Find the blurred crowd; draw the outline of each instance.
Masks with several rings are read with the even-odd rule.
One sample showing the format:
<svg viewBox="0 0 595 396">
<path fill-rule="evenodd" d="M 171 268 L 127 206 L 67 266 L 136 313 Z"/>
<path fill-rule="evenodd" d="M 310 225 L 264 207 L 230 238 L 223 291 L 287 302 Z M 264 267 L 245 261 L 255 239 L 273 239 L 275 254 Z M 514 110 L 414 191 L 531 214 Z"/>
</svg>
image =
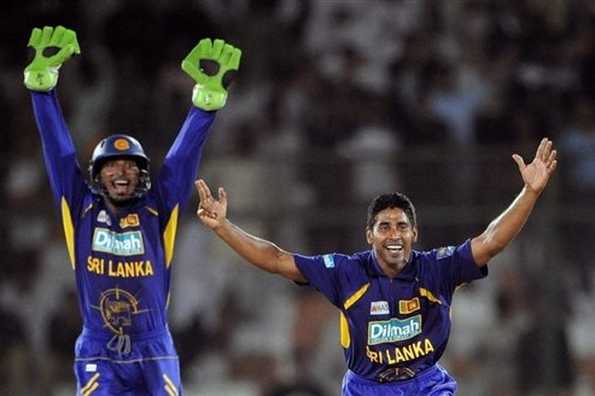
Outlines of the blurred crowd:
<svg viewBox="0 0 595 396">
<path fill-rule="evenodd" d="M 142 1 L 8 0 L 3 3 L 0 27 L 0 110 L 5 127 L 0 137 L 0 215 L 4 226 L 0 228 L 0 389 L 2 395 L 73 395 L 72 349 L 80 328 L 76 292 L 62 232 L 46 178 L 28 93 L 22 83 L 22 71 L 33 55 L 26 47 L 31 27 L 60 24 L 76 30 L 83 54 L 61 68 L 58 93 L 77 148 L 81 167 L 85 170 L 93 147 L 101 137 L 122 131 L 140 139 L 156 171 L 191 104 L 192 81 L 179 69 L 180 61 L 201 37 L 221 37 L 243 49 L 242 66 L 226 107 L 219 112 L 198 173 L 212 185 L 224 185 L 230 200 L 230 217 L 245 229 L 274 241 L 288 250 L 309 254 L 363 251 L 366 204 L 378 193 L 397 190 L 409 195 L 418 208 L 422 249 L 460 243 L 477 234 L 510 203 L 523 184 L 510 154 L 531 155 L 542 136 L 552 137 L 560 153 L 559 169 L 522 234 L 490 267 L 489 278 L 456 292 L 452 334 L 443 362 L 460 383 L 459 395 L 595 395 L 595 326 L 593 254 L 589 246 L 595 236 L 595 114 L 595 3 L 591 0 L 169 0 Z M 170 312 L 187 394 L 217 396 L 336 396 L 345 367 L 338 339 L 338 311 L 314 292 L 250 268 L 211 235 L 194 217 L 195 201 L 193 197 L 178 231 Z"/>
</svg>

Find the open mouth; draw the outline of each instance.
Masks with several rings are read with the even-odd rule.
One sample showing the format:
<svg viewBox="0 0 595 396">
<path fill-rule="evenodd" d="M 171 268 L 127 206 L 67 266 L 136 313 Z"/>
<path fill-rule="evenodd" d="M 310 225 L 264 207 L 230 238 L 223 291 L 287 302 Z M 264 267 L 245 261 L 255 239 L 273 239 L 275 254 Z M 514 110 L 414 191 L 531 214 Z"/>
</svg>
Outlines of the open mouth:
<svg viewBox="0 0 595 396">
<path fill-rule="evenodd" d="M 401 253 L 404 251 L 404 247 L 403 243 L 399 242 L 395 242 L 397 243 L 390 243 L 385 245 L 385 247 L 390 253 L 395 254 Z"/>
<path fill-rule="evenodd" d="M 128 180 L 122 179 L 117 179 L 119 180 L 115 180 L 112 184 L 114 192 L 118 195 L 124 195 L 128 194 L 130 182 Z"/>
</svg>

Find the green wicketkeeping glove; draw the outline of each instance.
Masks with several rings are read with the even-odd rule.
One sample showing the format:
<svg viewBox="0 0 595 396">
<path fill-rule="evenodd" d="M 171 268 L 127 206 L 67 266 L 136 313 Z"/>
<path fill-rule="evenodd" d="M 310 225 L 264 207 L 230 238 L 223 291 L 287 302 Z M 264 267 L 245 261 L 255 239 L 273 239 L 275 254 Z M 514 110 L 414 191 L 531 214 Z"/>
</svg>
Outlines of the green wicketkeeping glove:
<svg viewBox="0 0 595 396">
<path fill-rule="evenodd" d="M 31 90 L 45 92 L 52 90 L 57 85 L 60 66 L 74 54 L 80 54 L 80 50 L 75 31 L 67 29 L 62 26 L 52 27 L 47 26 L 42 29 L 36 28 L 33 29 L 27 46 L 35 48 L 35 56 L 33 60 L 24 70 L 24 82 L 26 87 Z M 55 54 L 48 54 L 46 50 L 54 48 L 58 50 Z"/>
<path fill-rule="evenodd" d="M 181 67 L 196 83 L 193 90 L 192 100 L 194 105 L 201 109 L 209 111 L 221 109 L 225 105 L 228 94 L 227 88 L 239 66 L 241 55 L 241 50 L 230 45 L 219 39 L 212 41 L 209 39 L 202 39 L 183 60 Z"/>
</svg>

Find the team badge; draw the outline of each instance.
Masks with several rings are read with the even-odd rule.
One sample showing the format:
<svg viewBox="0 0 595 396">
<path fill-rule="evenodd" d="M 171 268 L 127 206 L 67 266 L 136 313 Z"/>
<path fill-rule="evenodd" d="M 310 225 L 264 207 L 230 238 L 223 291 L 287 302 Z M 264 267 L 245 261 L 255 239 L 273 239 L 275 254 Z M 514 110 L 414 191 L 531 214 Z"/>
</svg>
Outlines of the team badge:
<svg viewBox="0 0 595 396">
<path fill-rule="evenodd" d="M 119 138 L 121 139 L 116 139 L 113 144 L 114 148 L 120 151 L 124 151 L 129 149 L 130 147 L 129 141 L 123 138 Z"/>
<path fill-rule="evenodd" d="M 109 216 L 105 210 L 102 210 L 98 213 L 97 218 L 97 222 L 106 224 L 109 226 L 111 226 L 111 221 Z"/>
<path fill-rule="evenodd" d="M 130 214 L 125 217 L 120 219 L 120 226 L 122 229 L 130 227 L 136 227 L 140 225 L 140 222 L 138 214 Z"/>
<path fill-rule="evenodd" d="M 383 315 L 388 314 L 390 313 L 389 308 L 388 302 L 386 301 L 372 301 L 371 304 L 370 311 L 370 315 Z"/>
<path fill-rule="evenodd" d="M 413 299 L 407 300 L 400 300 L 399 303 L 399 313 L 402 314 L 410 314 L 419 310 L 420 308 L 420 301 L 418 297 L 414 297 Z"/>
</svg>

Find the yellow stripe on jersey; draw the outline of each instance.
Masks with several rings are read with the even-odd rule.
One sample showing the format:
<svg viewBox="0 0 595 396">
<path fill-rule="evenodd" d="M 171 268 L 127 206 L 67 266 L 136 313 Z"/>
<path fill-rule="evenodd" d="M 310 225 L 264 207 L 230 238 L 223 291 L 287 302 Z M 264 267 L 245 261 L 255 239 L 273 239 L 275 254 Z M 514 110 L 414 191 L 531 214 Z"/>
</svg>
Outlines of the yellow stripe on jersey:
<svg viewBox="0 0 595 396">
<path fill-rule="evenodd" d="M 164 387 L 164 389 L 168 395 L 169 396 L 177 396 L 177 394 L 167 385 L 169 384 L 165 384 Z"/>
<path fill-rule="evenodd" d="M 90 396 L 99 386 L 99 382 L 98 384 L 97 382 L 93 384 L 92 387 L 87 390 L 88 391 L 83 392 L 83 396 Z"/>
<path fill-rule="evenodd" d="M 349 326 L 346 318 L 343 312 L 340 312 L 340 340 L 341 346 L 345 349 L 349 348 L 351 340 L 350 337 Z"/>
<path fill-rule="evenodd" d="M 346 318 L 343 312 L 341 312 L 340 317 L 340 340 L 341 344 L 345 349 L 349 347 L 351 342 L 350 337 L 349 326 Z M 350 308 L 354 304 L 366 293 L 371 283 L 367 283 L 359 289 L 344 302 L 344 309 L 346 310 Z"/>
<path fill-rule="evenodd" d="M 61 203 L 62 221 L 63 225 L 68 253 L 72 268 L 75 269 L 75 257 L 74 234 L 74 228 L 71 214 L 69 206 L 65 198 L 62 196 Z"/>
<path fill-rule="evenodd" d="M 159 214 L 157 210 L 153 208 L 147 206 L 145 207 L 149 213 L 155 216 L 158 216 Z"/>
<path fill-rule="evenodd" d="M 173 254 L 177 229 L 179 208 L 179 205 L 176 205 L 172 211 L 171 215 L 166 227 L 163 235 L 165 251 L 166 266 L 168 269 L 170 265 L 173 258 Z"/>
<path fill-rule="evenodd" d="M 347 310 L 348 309 L 360 299 L 366 292 L 370 285 L 370 283 L 367 283 L 359 289 L 345 301 L 344 305 L 344 309 Z"/>
<path fill-rule="evenodd" d="M 437 298 L 428 290 L 424 288 L 419 288 L 420 296 L 427 298 L 430 302 L 441 304 L 443 303 Z"/>
<path fill-rule="evenodd" d="M 88 395 L 95 390 L 96 390 L 99 385 L 97 381 L 100 375 L 101 374 L 97 373 L 87 382 L 87 384 L 81 388 L 81 393 L 83 396 L 87 396 Z"/>
<path fill-rule="evenodd" d="M 165 374 L 163 374 L 163 378 L 165 382 L 164 388 L 169 395 L 177 396 L 178 394 L 176 387 L 176 386 L 170 378 Z"/>
</svg>

